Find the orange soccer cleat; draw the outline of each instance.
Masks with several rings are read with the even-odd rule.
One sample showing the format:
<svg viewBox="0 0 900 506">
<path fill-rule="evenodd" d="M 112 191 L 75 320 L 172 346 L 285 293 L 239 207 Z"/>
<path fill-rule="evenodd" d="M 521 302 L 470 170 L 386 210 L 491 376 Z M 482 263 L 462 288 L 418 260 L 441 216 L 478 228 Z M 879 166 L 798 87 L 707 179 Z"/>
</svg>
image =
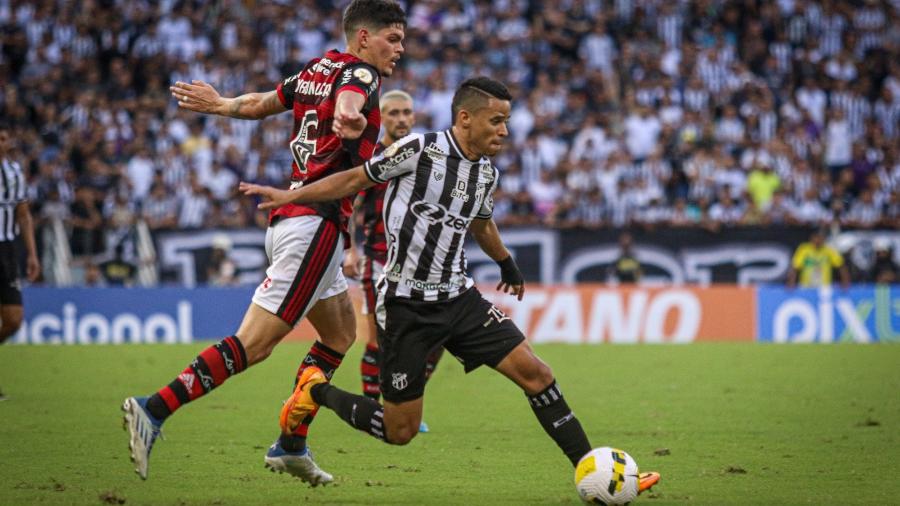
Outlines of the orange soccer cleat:
<svg viewBox="0 0 900 506">
<path fill-rule="evenodd" d="M 643 472 L 639 474 L 638 494 L 642 493 L 650 489 L 659 482 L 661 475 L 657 472 Z"/>
<path fill-rule="evenodd" d="M 280 425 L 283 433 L 287 435 L 292 434 L 307 416 L 315 412 L 319 406 L 312 398 L 310 391 L 313 385 L 329 382 L 320 367 L 310 366 L 303 371 L 292 394 L 283 405 L 280 415 Z"/>
</svg>

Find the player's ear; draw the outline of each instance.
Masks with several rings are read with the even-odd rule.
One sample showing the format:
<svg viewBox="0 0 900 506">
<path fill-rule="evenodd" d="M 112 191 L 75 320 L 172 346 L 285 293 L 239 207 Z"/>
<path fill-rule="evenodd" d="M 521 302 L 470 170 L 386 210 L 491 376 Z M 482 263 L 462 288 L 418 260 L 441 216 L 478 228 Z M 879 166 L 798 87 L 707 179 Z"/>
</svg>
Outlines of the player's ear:
<svg viewBox="0 0 900 506">
<path fill-rule="evenodd" d="M 362 27 L 357 30 L 356 36 L 358 44 L 359 44 L 360 48 L 365 49 L 369 44 L 369 39 L 371 35 L 367 29 Z"/>
<path fill-rule="evenodd" d="M 469 112 L 464 109 L 460 109 L 457 115 L 457 122 L 461 128 L 469 128 L 471 121 L 471 116 Z"/>
</svg>

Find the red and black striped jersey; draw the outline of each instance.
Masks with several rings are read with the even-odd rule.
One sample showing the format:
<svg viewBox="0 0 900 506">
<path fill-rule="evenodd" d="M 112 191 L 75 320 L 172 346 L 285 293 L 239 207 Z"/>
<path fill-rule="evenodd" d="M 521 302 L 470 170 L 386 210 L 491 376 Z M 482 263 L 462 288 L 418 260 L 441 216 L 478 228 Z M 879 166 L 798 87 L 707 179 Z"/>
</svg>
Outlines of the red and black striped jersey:
<svg viewBox="0 0 900 506">
<path fill-rule="evenodd" d="M 291 187 L 308 184 L 338 172 L 360 165 L 373 155 L 381 124 L 379 104 L 380 77 L 376 68 L 353 55 L 332 49 L 322 57 L 309 61 L 302 71 L 278 84 L 276 91 L 282 104 L 293 111 L 294 123 L 290 146 L 293 157 Z M 361 112 L 367 118 L 367 125 L 359 138 L 354 140 L 340 139 L 332 130 L 337 96 L 340 91 L 350 91 L 362 94 L 367 99 Z M 318 215 L 340 225 L 345 232 L 347 221 L 352 213 L 352 202 L 350 197 L 328 202 L 304 205 L 290 204 L 273 210 L 270 214 L 270 222 L 279 217 L 292 217 L 306 215 Z"/>
<path fill-rule="evenodd" d="M 386 262 L 386 255 L 387 249 L 383 216 L 383 205 L 385 193 L 388 183 L 379 183 L 358 193 L 362 197 L 363 227 L 365 235 L 364 251 L 367 256 L 382 263 Z M 374 151 L 376 155 L 385 150 L 386 146 L 379 142 Z"/>
</svg>

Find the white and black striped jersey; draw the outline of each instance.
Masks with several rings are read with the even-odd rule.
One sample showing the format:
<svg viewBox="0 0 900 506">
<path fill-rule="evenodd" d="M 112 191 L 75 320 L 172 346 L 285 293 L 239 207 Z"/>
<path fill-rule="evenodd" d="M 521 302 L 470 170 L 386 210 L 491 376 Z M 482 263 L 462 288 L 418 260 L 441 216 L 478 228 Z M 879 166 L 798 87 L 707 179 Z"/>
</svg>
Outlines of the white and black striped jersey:
<svg viewBox="0 0 900 506">
<path fill-rule="evenodd" d="M 474 282 L 467 274 L 467 265 L 463 247 L 465 235 L 473 219 L 493 217 L 493 193 L 498 183 L 498 172 L 489 159 L 484 157 L 477 161 L 470 161 L 462 153 L 450 130 L 422 134 L 412 134 L 396 142 L 364 164 L 366 175 L 376 183 L 389 182 L 384 199 L 383 216 L 387 241 L 387 259 L 382 277 L 378 283 L 381 301 L 386 295 L 427 301 L 446 300 L 457 296 L 473 286 Z"/>
<path fill-rule="evenodd" d="M 19 226 L 16 220 L 16 206 L 27 199 L 26 192 L 27 191 L 25 177 L 19 164 L 7 159 L 0 159 L 0 242 L 15 240 L 20 233 Z"/>
</svg>

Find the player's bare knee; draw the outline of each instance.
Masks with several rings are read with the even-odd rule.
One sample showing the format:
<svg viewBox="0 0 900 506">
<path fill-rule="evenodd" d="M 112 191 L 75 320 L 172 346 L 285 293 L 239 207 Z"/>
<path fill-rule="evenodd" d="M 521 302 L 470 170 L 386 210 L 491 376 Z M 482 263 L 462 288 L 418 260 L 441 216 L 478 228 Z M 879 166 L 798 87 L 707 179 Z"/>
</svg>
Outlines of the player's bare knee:
<svg viewBox="0 0 900 506">
<path fill-rule="evenodd" d="M 535 357 L 535 361 L 530 365 L 524 375 L 524 382 L 523 389 L 529 394 L 535 394 L 541 392 L 554 382 L 554 375 L 552 369 L 545 363 Z"/>
<path fill-rule="evenodd" d="M 327 336 L 324 335 L 320 336 L 322 343 L 332 349 L 341 353 L 345 353 L 352 345 L 355 341 L 355 333 L 349 332 L 337 332 Z"/>
<path fill-rule="evenodd" d="M 403 445 L 407 445 L 418 433 L 419 426 L 412 427 L 414 426 L 407 424 L 403 424 L 399 426 L 390 428 L 387 435 L 386 440 L 389 444 L 402 446 Z"/>
<path fill-rule="evenodd" d="M 278 340 L 274 341 L 258 338 L 249 337 L 246 339 L 238 337 L 241 340 L 247 359 L 249 365 L 253 365 L 263 361 L 271 355 Z"/>
</svg>

